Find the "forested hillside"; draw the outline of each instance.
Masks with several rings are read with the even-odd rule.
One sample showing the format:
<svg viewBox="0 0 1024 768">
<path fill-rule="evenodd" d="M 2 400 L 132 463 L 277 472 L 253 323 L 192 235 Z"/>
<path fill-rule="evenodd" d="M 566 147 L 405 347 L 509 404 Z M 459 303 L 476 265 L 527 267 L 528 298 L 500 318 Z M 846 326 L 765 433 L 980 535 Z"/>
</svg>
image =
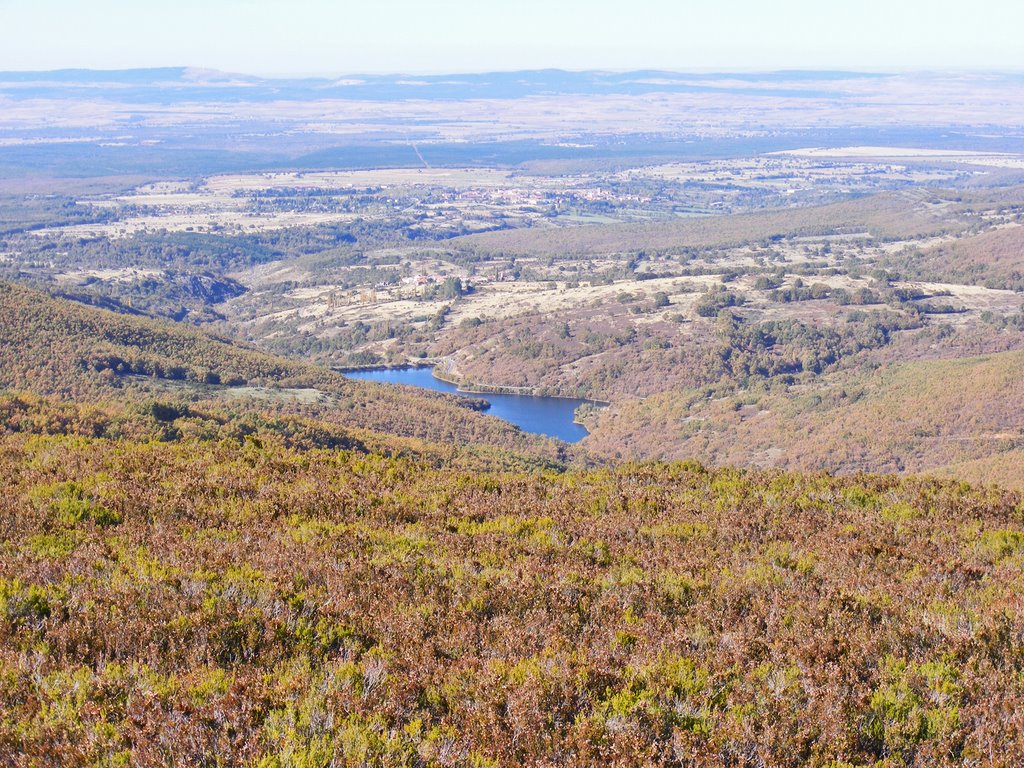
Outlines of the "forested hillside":
<svg viewBox="0 0 1024 768">
<path fill-rule="evenodd" d="M 619 413 L 600 414 L 602 429 L 587 441 L 595 452 L 626 458 L 654 453 L 666 458 L 706 457 L 714 463 L 744 465 L 773 464 L 795 469 L 826 469 L 845 473 L 868 470 L 892 472 L 931 472 L 976 482 L 996 482 L 1019 489 L 1024 483 L 1020 460 L 1024 439 L 1024 352 L 1010 351 L 951 360 L 930 360 L 835 372 L 823 378 L 817 387 L 781 386 L 763 387 L 741 394 L 706 400 L 698 390 L 685 397 L 662 395 L 628 403 Z"/>
<path fill-rule="evenodd" d="M 43 293 L 12 284 L 0 284 L 0 388 L 104 404 L 132 402 L 145 399 L 185 403 L 203 400 L 222 410 L 231 403 L 236 410 L 269 409 L 320 420 L 345 428 L 364 428 L 390 434 L 464 445 L 495 446 L 554 460 L 562 449 L 550 441 L 525 435 L 507 423 L 478 412 L 482 404 L 451 396 L 351 381 L 328 369 L 274 356 L 228 339 L 215 337 L 187 325 L 118 314 L 51 297 Z"/>
<path fill-rule="evenodd" d="M 1024 287 L 1024 227 L 1017 225 L 988 231 L 981 234 L 934 246 L 922 251 L 915 251 L 890 260 L 889 265 L 922 279 L 982 285 L 989 288 L 1021 291 Z"/>
</svg>

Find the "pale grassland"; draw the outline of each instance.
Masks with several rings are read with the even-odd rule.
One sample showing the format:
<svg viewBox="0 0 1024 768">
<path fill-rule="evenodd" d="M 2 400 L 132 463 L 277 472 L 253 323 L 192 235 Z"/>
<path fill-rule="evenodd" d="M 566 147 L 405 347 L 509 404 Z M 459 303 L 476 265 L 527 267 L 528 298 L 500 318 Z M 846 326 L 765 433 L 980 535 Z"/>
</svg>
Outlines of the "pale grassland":
<svg viewBox="0 0 1024 768">
<path fill-rule="evenodd" d="M 615 304 L 619 295 L 627 291 L 639 299 L 649 299 L 658 291 L 669 294 L 676 312 L 693 303 L 701 290 L 719 281 L 713 276 L 689 278 L 667 278 L 643 281 L 620 281 L 613 284 L 567 288 L 563 282 L 552 291 L 548 283 L 517 282 L 484 284 L 455 304 L 445 300 L 426 301 L 414 297 L 412 289 L 380 289 L 373 291 L 349 292 L 342 295 L 340 301 L 332 305 L 330 298 L 337 286 L 326 285 L 290 291 L 287 298 L 301 301 L 301 306 L 262 315 L 260 319 L 276 321 L 295 319 L 306 321 L 297 326 L 300 331 L 322 331 L 329 334 L 332 328 L 342 323 L 362 322 L 403 321 L 430 315 L 451 304 L 449 321 L 456 324 L 467 318 L 498 320 L 536 313 L 544 314 Z"/>
<path fill-rule="evenodd" d="M 58 228 L 39 229 L 32 233 L 44 238 L 58 234 L 70 237 L 104 237 L 115 239 L 131 236 L 140 233 L 165 231 L 172 232 L 183 232 L 190 231 L 208 233 L 239 234 L 350 221 L 357 217 L 353 214 L 337 213 L 308 213 L 284 212 L 255 215 L 244 211 L 233 212 L 223 211 L 196 211 L 189 213 L 173 213 L 158 215 L 133 217 L 111 223 L 74 225 Z"/>
<path fill-rule="evenodd" d="M 971 151 L 873 146 L 856 146 L 854 147 L 830 148 L 820 147 L 781 151 L 769 154 L 777 156 L 789 156 L 820 159 L 909 160 L 941 160 L 945 162 L 970 165 L 1017 169 L 1024 169 L 1024 155 L 1013 153 L 998 153 Z"/>
<path fill-rule="evenodd" d="M 584 285 L 574 288 L 566 288 L 564 282 L 552 291 L 546 283 L 498 283 L 484 286 L 467 300 L 456 305 L 451 316 L 454 321 L 474 317 L 485 319 L 505 319 L 529 313 L 551 313 L 615 303 L 622 292 L 628 292 L 637 297 L 649 298 L 658 292 L 665 292 L 675 301 L 687 301 L 705 286 L 719 282 L 715 276 L 680 278 L 676 277 L 641 281 L 621 281 L 607 285 Z"/>
<path fill-rule="evenodd" d="M 848 184 L 871 175 L 883 174 L 887 182 L 901 182 L 911 184 L 941 184 L 957 178 L 958 172 L 948 169 L 917 167 L 888 162 L 862 162 L 851 156 L 847 163 L 822 163 L 820 157 L 846 158 L 842 155 L 801 155 L 802 149 L 788 153 L 771 153 L 753 158 L 684 163 L 669 163 L 622 171 L 617 176 L 622 179 L 653 178 L 684 182 L 714 182 L 758 188 L 785 189 L 796 187 L 805 188 L 818 185 L 837 185 Z"/>
<path fill-rule="evenodd" d="M 111 268 L 107 269 L 91 269 L 70 271 L 59 275 L 60 279 L 70 281 L 81 281 L 89 279 L 96 279 L 106 282 L 128 282 L 144 278 L 154 278 L 162 275 L 161 270 L 140 268 Z"/>
<path fill-rule="evenodd" d="M 517 177 L 510 172 L 492 169 L 428 168 L 397 168 L 353 171 L 299 172 L 223 175 L 209 177 L 203 186 L 204 191 L 221 195 L 281 188 L 300 190 L 307 189 L 346 189 L 379 186 L 438 186 L 459 188 L 488 187 L 508 187 L 531 183 L 531 179 Z"/>
<path fill-rule="evenodd" d="M 456 324 L 468 319 L 504 320 L 525 315 L 549 315 L 618 305 L 618 296 L 628 292 L 637 301 L 650 301 L 656 293 L 664 292 L 672 302 L 666 311 L 633 317 L 630 322 L 641 326 L 678 313 L 691 320 L 697 317 L 694 307 L 704 290 L 722 284 L 718 275 L 676 276 L 645 280 L 620 280 L 610 284 L 569 286 L 565 281 L 515 282 L 485 282 L 476 285 L 473 292 L 454 303 L 444 300 L 423 301 L 412 287 L 342 290 L 338 284 L 330 283 L 290 290 L 286 298 L 300 305 L 264 314 L 259 320 L 299 319 L 297 330 L 329 334 L 332 328 L 349 323 L 407 322 L 428 316 L 450 306 L 449 322 Z M 960 312 L 935 316 L 937 322 L 965 325 L 976 321 L 981 312 L 1013 313 L 1024 307 L 1024 296 L 1016 292 L 937 282 L 900 281 L 893 284 L 898 288 L 918 288 L 936 297 L 932 303 L 953 305 Z M 813 322 L 827 322 L 835 315 L 828 305 L 817 301 L 784 303 L 768 301 L 766 292 L 753 289 L 756 276 L 745 276 L 729 284 L 728 289 L 745 297 L 744 307 L 766 320 L 796 319 Z M 808 278 L 805 283 L 818 283 L 852 292 L 872 285 L 872 279 L 837 275 Z"/>
<path fill-rule="evenodd" d="M 262 400 L 303 404 L 312 404 L 323 402 L 330 398 L 327 394 L 319 390 L 310 388 L 222 387 L 217 390 L 219 394 L 229 397 L 243 399 Z"/>
<path fill-rule="evenodd" d="M 117 221 L 38 229 L 37 236 L 106 237 L 114 239 L 157 230 L 237 234 L 349 222 L 357 218 L 384 220 L 413 210 L 429 213 L 430 219 L 420 225 L 428 228 L 456 224 L 472 232 L 495 227 L 494 217 L 537 219 L 536 206 L 541 205 L 549 194 L 571 192 L 591 196 L 597 180 L 584 176 L 528 176 L 500 170 L 467 168 L 401 168 L 358 171 L 330 172 L 297 172 L 215 175 L 200 182 L 172 181 L 142 185 L 130 194 L 82 199 L 83 203 L 110 209 L 126 208 L 132 211 Z M 342 196 L 357 193 L 370 195 L 375 202 L 355 210 L 289 210 L 287 205 L 274 209 L 258 208 L 254 197 L 271 189 L 299 197 L 311 190 L 331 190 Z M 441 202 L 422 202 L 416 197 L 426 189 L 444 193 Z M 410 195 L 407 207 L 396 210 L 396 201 Z"/>
<path fill-rule="evenodd" d="M 749 269 L 754 273 L 729 282 L 727 289 L 744 297 L 744 312 L 762 320 L 797 320 L 814 324 L 829 324 L 844 316 L 831 302 L 809 301 L 786 303 L 770 300 L 767 291 L 753 289 L 758 275 L 778 267 L 791 268 L 810 264 L 843 267 L 848 257 L 855 257 L 862 266 L 860 276 L 822 274 L 805 277 L 805 284 L 819 283 L 849 291 L 873 287 L 870 265 L 881 258 L 909 250 L 929 248 L 956 240 L 954 232 L 881 241 L 872 239 L 869 231 L 790 236 L 779 240 L 706 249 L 682 262 L 674 256 L 649 256 L 640 261 L 636 271 L 659 274 L 655 279 L 618 278 L 608 285 L 588 279 L 603 272 L 621 270 L 624 256 L 615 253 L 563 254 L 556 258 L 521 256 L 515 262 L 537 278 L 514 281 L 497 277 L 508 270 L 510 259 L 493 257 L 479 264 L 475 274 L 442 258 L 437 247 L 386 248 L 366 253 L 369 261 L 386 257 L 396 262 L 378 269 L 400 271 L 404 275 L 429 275 L 437 282 L 456 275 L 475 289 L 457 302 L 422 299 L 423 288 L 413 285 L 343 288 L 349 268 L 321 264 L 314 256 L 286 265 L 263 265 L 236 276 L 257 291 L 285 281 L 301 284 L 285 294 L 286 303 L 260 304 L 260 297 L 243 297 L 227 304 L 229 317 L 238 306 L 247 324 L 292 322 L 297 330 L 327 337 L 351 323 L 417 322 L 448 308 L 447 327 L 456 327 L 465 320 L 507 320 L 524 316 L 579 316 L 616 310 L 621 293 L 632 294 L 636 302 L 650 302 L 656 292 L 665 292 L 671 303 L 664 311 L 633 313 L 618 321 L 641 327 L 675 316 L 697 320 L 695 305 L 705 289 L 721 284 L 720 271 Z M 896 282 L 898 288 L 918 288 L 936 297 L 922 306 L 952 306 L 958 312 L 932 315 L 927 322 L 964 326 L 979 322 L 980 313 L 1014 314 L 1024 303 L 1022 294 L 950 282 Z M 901 209 L 911 213 L 914 229 L 942 228 L 945 217 L 956 215 L 940 202 L 894 196 L 887 202 L 860 202 L 834 206 L 850 220 L 890 225 Z M 811 210 L 750 215 L 750 223 L 770 227 L 804 227 L 821 213 Z M 735 216 L 706 222 L 724 224 L 727 230 L 708 239 L 736 237 L 747 228 L 735 229 Z M 705 269 L 716 274 L 688 275 L 683 270 Z M 693 234 L 706 239 L 703 223 Z M 782 286 L 792 286 L 795 277 L 790 274 Z M 541 233 L 527 233 L 532 239 Z"/>
</svg>

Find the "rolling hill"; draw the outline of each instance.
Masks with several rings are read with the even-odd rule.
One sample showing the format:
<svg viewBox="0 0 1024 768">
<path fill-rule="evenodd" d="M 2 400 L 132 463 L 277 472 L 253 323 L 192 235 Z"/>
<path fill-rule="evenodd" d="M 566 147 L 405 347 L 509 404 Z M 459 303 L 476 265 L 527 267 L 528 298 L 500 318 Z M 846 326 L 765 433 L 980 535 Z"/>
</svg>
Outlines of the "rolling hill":
<svg viewBox="0 0 1024 768">
<path fill-rule="evenodd" d="M 629 252 L 646 249 L 720 248 L 785 236 L 791 237 L 828 234 L 863 234 L 880 240 L 931 235 L 963 228 L 968 221 L 954 215 L 937 215 L 927 209 L 924 198 L 913 194 L 882 194 L 821 206 L 746 213 L 738 215 L 686 218 L 675 221 L 634 224 L 590 225 L 570 228 L 539 228 L 501 231 L 470 235 L 454 239 L 452 243 L 473 250 L 531 255 L 598 254 Z"/>
<path fill-rule="evenodd" d="M 1024 289 L 1024 228 L 1019 223 L 959 239 L 908 254 L 901 255 L 889 261 L 892 267 L 918 279 L 979 285 L 991 288 L 1018 290 Z"/>
<path fill-rule="evenodd" d="M 496 446 L 555 459 L 563 449 L 553 442 L 527 436 L 504 421 L 481 414 L 478 403 L 449 395 L 351 381 L 330 370 L 279 357 L 185 325 L 115 313 L 56 298 L 13 284 L 0 282 L 0 388 L 97 403 L 128 402 L 154 398 L 184 400 L 210 399 L 221 404 L 252 402 L 258 408 L 273 405 L 342 426 L 459 445 Z"/>
<path fill-rule="evenodd" d="M 965 480 L 1002 483 L 1022 489 L 1024 483 L 1018 460 L 1024 440 L 1024 352 L 1015 351 L 951 360 L 930 360 L 884 365 L 874 370 L 840 370 L 809 386 L 780 387 L 708 400 L 696 393 L 668 393 L 626 403 L 599 415 L 587 447 L 599 454 L 621 458 L 639 455 L 660 455 L 666 458 L 700 457 L 718 464 L 763 465 L 847 473 L 865 471 L 954 474 Z"/>
</svg>

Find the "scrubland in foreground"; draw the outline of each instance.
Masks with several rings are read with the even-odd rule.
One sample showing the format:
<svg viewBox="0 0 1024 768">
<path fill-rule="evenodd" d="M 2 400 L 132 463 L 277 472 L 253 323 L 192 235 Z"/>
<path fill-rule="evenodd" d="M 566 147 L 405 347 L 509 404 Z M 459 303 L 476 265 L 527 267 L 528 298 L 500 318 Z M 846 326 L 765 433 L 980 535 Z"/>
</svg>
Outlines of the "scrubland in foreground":
<svg viewBox="0 0 1024 768">
<path fill-rule="evenodd" d="M 162 442 L 29 434 L 27 421 L 8 418 L 0 449 L 0 762 L 15 765 L 503 765 L 1016 765 L 1024 758 L 1021 566 L 1024 555 L 1024 500 L 1017 494 L 945 481 L 707 470 L 694 463 L 624 465 L 614 469 L 516 472 L 450 467 L 412 451 L 402 458 L 351 450 L 287 448 L 269 432 L 232 438 Z"/>
</svg>

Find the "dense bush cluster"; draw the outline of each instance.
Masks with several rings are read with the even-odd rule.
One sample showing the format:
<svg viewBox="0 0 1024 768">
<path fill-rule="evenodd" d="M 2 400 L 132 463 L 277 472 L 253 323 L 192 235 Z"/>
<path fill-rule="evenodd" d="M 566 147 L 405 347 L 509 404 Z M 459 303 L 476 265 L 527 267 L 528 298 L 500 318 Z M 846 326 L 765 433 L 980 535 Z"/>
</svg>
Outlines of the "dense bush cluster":
<svg viewBox="0 0 1024 768">
<path fill-rule="evenodd" d="M 921 328 L 918 316 L 886 311 L 848 315 L 847 322 L 832 328 L 824 328 L 793 320 L 781 320 L 756 323 L 744 323 L 730 314 L 719 318 L 718 328 L 721 344 L 718 350 L 726 376 L 741 380 L 752 376 L 767 377 L 805 372 L 819 373 L 841 360 L 863 351 L 886 346 L 895 331 Z"/>
<path fill-rule="evenodd" d="M 695 306 L 696 313 L 702 317 L 716 317 L 722 309 L 744 304 L 744 297 L 740 294 L 727 290 L 723 285 L 716 288 L 710 289 L 698 300 Z"/>
</svg>

